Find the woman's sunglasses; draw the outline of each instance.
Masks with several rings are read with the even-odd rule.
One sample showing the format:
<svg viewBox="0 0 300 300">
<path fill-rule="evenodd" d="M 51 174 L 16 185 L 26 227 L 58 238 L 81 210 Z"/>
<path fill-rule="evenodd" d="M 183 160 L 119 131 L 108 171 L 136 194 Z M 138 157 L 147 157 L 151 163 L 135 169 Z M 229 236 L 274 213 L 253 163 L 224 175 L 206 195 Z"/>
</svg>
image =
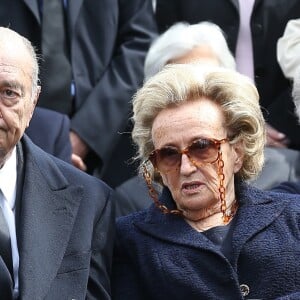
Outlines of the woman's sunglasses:
<svg viewBox="0 0 300 300">
<path fill-rule="evenodd" d="M 182 155 L 185 154 L 193 164 L 197 167 L 199 167 L 204 164 L 213 163 L 217 161 L 219 155 L 220 149 L 220 145 L 228 141 L 227 138 L 219 140 L 213 139 L 208 139 L 204 138 L 193 141 L 190 145 L 185 148 L 181 150 L 170 146 L 155 150 L 149 155 L 149 159 L 153 165 L 155 169 L 159 171 L 164 173 L 176 170 L 180 167 Z"/>
</svg>

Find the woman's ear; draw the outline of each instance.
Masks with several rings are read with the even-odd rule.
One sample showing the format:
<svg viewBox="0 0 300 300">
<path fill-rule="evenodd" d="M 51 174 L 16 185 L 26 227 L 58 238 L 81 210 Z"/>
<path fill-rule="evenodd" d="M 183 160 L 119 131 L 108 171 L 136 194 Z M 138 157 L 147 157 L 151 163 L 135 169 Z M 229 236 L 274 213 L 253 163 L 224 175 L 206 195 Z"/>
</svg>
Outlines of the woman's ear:
<svg viewBox="0 0 300 300">
<path fill-rule="evenodd" d="M 240 141 L 232 145 L 234 160 L 234 173 L 237 173 L 241 168 L 243 164 L 244 156 L 244 146 L 242 141 Z"/>
</svg>

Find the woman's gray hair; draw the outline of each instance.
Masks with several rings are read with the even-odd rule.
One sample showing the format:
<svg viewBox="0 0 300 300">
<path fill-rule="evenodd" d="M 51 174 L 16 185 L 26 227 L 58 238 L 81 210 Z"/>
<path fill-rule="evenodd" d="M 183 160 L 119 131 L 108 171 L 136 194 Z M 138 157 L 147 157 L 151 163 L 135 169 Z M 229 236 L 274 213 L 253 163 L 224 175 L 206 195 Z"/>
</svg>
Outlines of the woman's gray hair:
<svg viewBox="0 0 300 300">
<path fill-rule="evenodd" d="M 159 112 L 168 107 L 173 106 L 179 106 L 189 101 L 201 101 L 201 98 L 209 99 L 220 106 L 223 112 L 225 119 L 225 125 L 231 145 L 240 141 L 243 144 L 244 156 L 242 167 L 236 176 L 242 180 L 246 180 L 254 178 L 258 175 L 262 168 L 264 160 L 265 132 L 265 124 L 259 103 L 259 98 L 257 90 L 250 79 L 232 70 L 214 67 L 215 68 L 200 67 L 196 64 L 173 64 L 166 67 L 160 72 L 145 82 L 144 86 L 137 92 L 133 99 L 133 120 L 134 126 L 132 134 L 133 139 L 138 147 L 138 151 L 137 158 L 143 163 L 154 149 L 152 138 L 152 124 Z M 149 171 L 154 175 L 153 169 Z"/>
<path fill-rule="evenodd" d="M 231 69 L 235 69 L 235 61 L 229 49 L 222 31 L 216 24 L 208 22 L 202 22 L 192 25 L 184 22 L 180 22 L 173 25 L 165 32 L 154 41 L 149 50 L 145 60 L 144 71 L 145 81 L 158 72 L 170 61 L 185 55 L 196 47 L 203 45 L 210 47 L 212 51 L 217 57 L 220 66 Z"/>
</svg>

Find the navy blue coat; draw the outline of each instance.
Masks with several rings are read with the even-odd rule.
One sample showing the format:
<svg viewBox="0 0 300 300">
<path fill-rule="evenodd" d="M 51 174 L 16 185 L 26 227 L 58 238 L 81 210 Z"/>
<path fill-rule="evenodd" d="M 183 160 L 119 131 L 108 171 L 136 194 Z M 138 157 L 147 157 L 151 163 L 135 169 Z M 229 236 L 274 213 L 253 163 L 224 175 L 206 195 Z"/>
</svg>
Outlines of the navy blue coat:
<svg viewBox="0 0 300 300">
<path fill-rule="evenodd" d="M 261 191 L 247 186 L 242 186 L 237 195 L 240 205 L 234 220 L 232 239 L 232 258 L 230 263 L 209 239 L 195 230 L 181 217 L 163 214 L 153 206 L 146 210 L 124 217 L 119 218 L 117 222 L 117 236 L 115 248 L 113 268 L 113 299 L 163 300 L 167 299 L 178 300 L 186 299 L 190 300 L 209 299 L 243 299 L 240 286 L 243 284 L 249 286 L 249 293 L 246 299 L 295 299 L 300 299 L 300 196 Z M 171 207 L 173 203 L 169 191 L 165 189 L 161 198 L 164 203 Z"/>
</svg>

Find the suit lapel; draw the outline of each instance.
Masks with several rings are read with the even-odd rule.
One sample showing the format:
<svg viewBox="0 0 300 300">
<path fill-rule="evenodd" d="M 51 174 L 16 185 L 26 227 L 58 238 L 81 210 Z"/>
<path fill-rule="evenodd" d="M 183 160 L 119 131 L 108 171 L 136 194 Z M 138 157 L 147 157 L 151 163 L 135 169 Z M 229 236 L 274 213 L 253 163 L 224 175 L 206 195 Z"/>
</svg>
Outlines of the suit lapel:
<svg viewBox="0 0 300 300">
<path fill-rule="evenodd" d="M 64 255 L 74 223 L 82 196 L 82 188 L 77 186 L 70 186 L 65 178 L 53 163 L 42 153 L 43 157 L 41 161 L 38 152 L 31 156 L 28 152 L 25 155 L 25 177 L 22 195 L 21 212 L 20 211 L 21 219 L 19 231 L 20 277 L 20 294 L 21 298 L 32 299 L 43 299 L 57 273 Z M 32 156 L 36 156 L 34 160 Z"/>
<path fill-rule="evenodd" d="M 136 223 L 134 225 L 147 234 L 157 238 L 161 240 L 167 241 L 173 244 L 185 245 L 189 247 L 206 249 L 214 252 L 219 253 L 210 241 L 202 234 L 193 229 L 181 216 L 164 215 L 159 211 L 157 211 L 157 214 L 161 214 L 161 222 L 157 217 L 155 221 Z M 159 209 L 154 208 L 155 210 Z"/>
<path fill-rule="evenodd" d="M 72 0 L 68 2 L 68 21 L 71 34 L 75 27 L 76 21 L 78 17 L 80 9 L 84 0 L 78 0 L 76 1 Z M 72 34 L 71 35 L 72 37 Z"/>
<path fill-rule="evenodd" d="M 239 0 L 229 0 L 229 2 L 231 2 L 237 11 L 238 13 L 239 11 Z M 241 0 L 243 1 L 245 0 Z"/>
<path fill-rule="evenodd" d="M 200 248 L 204 248 L 212 251 L 216 253 L 221 253 L 216 251 L 214 246 L 211 241 L 206 238 L 206 236 L 198 232 L 189 225 L 181 216 L 168 214 L 164 214 L 157 208 L 153 205 L 149 210 L 147 217 L 143 221 L 138 223 L 134 223 L 135 226 L 146 233 L 152 236 L 162 240 L 168 241 L 173 244 L 174 243 L 185 245 L 189 247 Z M 164 188 L 160 197 L 160 201 L 170 209 L 175 209 L 175 205 L 172 199 L 171 194 L 167 188 Z"/>
<path fill-rule="evenodd" d="M 253 8 L 253 12 L 262 2 L 262 0 L 255 0 Z"/>
<path fill-rule="evenodd" d="M 231 2 L 239 14 L 239 0 L 229 0 L 227 1 Z M 254 10 L 262 1 L 263 0 L 255 0 L 254 3 L 253 8 L 253 12 Z M 241 0 L 243 1 L 245 0 Z"/>
<path fill-rule="evenodd" d="M 259 232 L 271 224 L 282 212 L 288 204 L 289 202 L 284 199 L 280 199 L 280 201 L 273 201 L 272 197 L 278 197 L 278 195 L 272 194 L 267 194 L 263 192 L 258 192 L 255 196 L 254 201 L 249 199 L 248 201 L 246 196 L 244 202 L 240 207 L 236 216 L 236 225 L 233 231 L 233 235 L 232 239 L 233 243 L 233 255 L 234 259 L 233 264 L 236 269 L 238 258 L 242 249 L 246 242 Z"/>
<path fill-rule="evenodd" d="M 39 11 L 38 0 L 23 0 L 24 2 L 31 11 L 39 23 L 41 23 L 40 15 Z"/>
</svg>

